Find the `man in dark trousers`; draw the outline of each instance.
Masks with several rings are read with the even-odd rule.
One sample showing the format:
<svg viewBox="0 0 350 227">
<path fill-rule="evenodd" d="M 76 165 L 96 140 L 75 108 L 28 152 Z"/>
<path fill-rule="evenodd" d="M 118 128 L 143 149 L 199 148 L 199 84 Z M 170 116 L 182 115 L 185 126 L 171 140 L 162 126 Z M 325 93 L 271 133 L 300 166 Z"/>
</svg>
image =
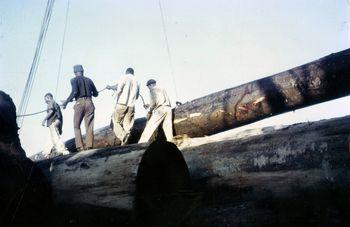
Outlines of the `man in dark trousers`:
<svg viewBox="0 0 350 227">
<path fill-rule="evenodd" d="M 72 89 L 71 93 L 67 99 L 62 104 L 64 109 L 66 108 L 67 104 L 75 99 L 76 101 L 74 107 L 74 124 L 75 142 L 77 150 L 80 151 L 85 149 L 89 149 L 93 148 L 94 134 L 93 135 L 94 123 L 94 112 L 95 108 L 91 96 L 98 97 L 98 92 L 92 80 L 84 76 L 84 70 L 81 64 L 73 66 L 75 77 L 71 79 L 71 83 Z M 86 147 L 83 143 L 82 136 L 80 126 L 83 119 L 84 119 L 86 131 Z"/>
</svg>

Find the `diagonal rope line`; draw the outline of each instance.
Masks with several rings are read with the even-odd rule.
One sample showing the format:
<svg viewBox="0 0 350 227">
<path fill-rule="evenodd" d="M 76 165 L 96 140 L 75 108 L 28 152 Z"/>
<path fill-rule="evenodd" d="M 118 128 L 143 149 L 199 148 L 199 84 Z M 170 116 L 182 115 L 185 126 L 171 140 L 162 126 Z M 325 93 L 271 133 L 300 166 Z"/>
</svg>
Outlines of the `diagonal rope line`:
<svg viewBox="0 0 350 227">
<path fill-rule="evenodd" d="M 165 22 L 165 20 L 163 8 L 161 2 L 161 0 L 158 0 L 161 17 L 162 22 L 162 26 L 165 39 L 167 52 L 169 61 L 170 71 L 171 69 L 171 74 L 174 86 L 175 94 L 176 94 L 176 98 L 178 101 L 178 92 L 175 78 L 174 74 L 174 70 L 173 65 L 171 54 L 169 43 L 167 33 Z"/>
<path fill-rule="evenodd" d="M 52 7 L 52 1 L 48 0 L 46 8 L 42 26 L 40 33 L 38 42 L 36 50 L 28 78 L 26 84 L 25 90 L 24 90 L 19 110 L 20 113 L 24 113 L 26 110 L 29 98 L 32 85 L 35 74 L 36 73 L 38 58 L 40 56 L 42 44 L 43 39 L 45 35 L 45 28 L 48 21 L 48 18 L 50 14 L 49 11 L 50 11 L 50 7 Z M 19 119 L 19 124 L 21 127 L 23 123 L 23 119 Z"/>
<path fill-rule="evenodd" d="M 45 110 L 43 110 L 31 113 L 18 115 L 17 114 L 17 118 L 22 118 L 24 117 L 36 115 L 42 113 L 47 112 L 46 108 Z M 108 88 L 104 88 L 100 90 L 97 92 L 100 93 L 106 90 Z M 64 105 L 58 105 L 61 107 Z M 144 104 L 144 101 L 143 102 Z"/>
<path fill-rule="evenodd" d="M 64 48 L 66 33 L 68 21 L 69 11 L 70 4 L 70 0 L 67 0 L 67 4 L 66 13 L 64 29 L 62 41 L 61 48 L 59 63 L 58 70 L 57 78 L 56 83 L 55 94 L 54 92 L 56 98 L 57 97 L 60 77 L 61 72 L 62 60 Z"/>
<path fill-rule="evenodd" d="M 29 100 L 33 86 L 34 81 L 38 67 L 38 65 L 42 51 L 44 42 L 48 29 L 52 13 L 53 6 L 54 4 L 54 0 L 48 0 L 47 3 L 41 29 L 40 31 L 39 38 L 37 44 L 36 49 L 28 77 L 26 83 L 24 91 L 22 95 L 21 104 L 20 102 L 19 111 L 20 115 L 24 115 L 26 111 L 28 106 Z M 22 127 L 24 119 L 25 118 L 21 117 L 18 120 L 18 124 L 20 128 Z"/>
<path fill-rule="evenodd" d="M 23 113 L 23 110 L 26 102 L 28 90 L 30 86 L 32 76 L 34 68 L 34 65 L 36 61 L 37 56 L 39 52 L 39 50 L 38 46 L 42 39 L 42 35 L 44 30 L 44 26 L 42 25 L 40 33 L 36 51 L 34 57 L 30 71 L 27 79 L 24 91 L 22 97 L 21 102 L 19 108 L 19 113 Z M 50 3 L 48 0 L 44 16 L 43 23 L 44 24 L 47 16 Z M 23 124 L 22 123 L 21 120 L 23 119 L 19 119 L 19 125 Z"/>
</svg>

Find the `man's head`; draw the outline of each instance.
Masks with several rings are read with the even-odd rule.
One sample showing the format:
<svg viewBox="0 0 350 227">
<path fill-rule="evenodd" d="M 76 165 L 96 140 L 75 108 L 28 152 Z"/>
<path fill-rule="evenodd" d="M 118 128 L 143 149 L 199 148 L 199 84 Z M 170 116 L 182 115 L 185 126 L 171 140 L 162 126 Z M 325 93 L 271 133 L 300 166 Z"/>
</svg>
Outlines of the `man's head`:
<svg viewBox="0 0 350 227">
<path fill-rule="evenodd" d="M 132 68 L 127 68 L 126 72 L 124 73 L 126 74 L 130 74 L 134 75 L 134 69 Z"/>
<path fill-rule="evenodd" d="M 150 89 L 156 86 L 156 81 L 153 79 L 151 79 L 147 81 L 146 86 Z"/>
<path fill-rule="evenodd" d="M 76 65 L 73 67 L 74 73 L 76 76 L 82 76 L 84 72 L 83 66 L 81 65 Z"/>
<path fill-rule="evenodd" d="M 53 99 L 53 95 L 50 93 L 46 93 L 44 97 L 45 102 L 48 103 L 52 101 Z"/>
</svg>

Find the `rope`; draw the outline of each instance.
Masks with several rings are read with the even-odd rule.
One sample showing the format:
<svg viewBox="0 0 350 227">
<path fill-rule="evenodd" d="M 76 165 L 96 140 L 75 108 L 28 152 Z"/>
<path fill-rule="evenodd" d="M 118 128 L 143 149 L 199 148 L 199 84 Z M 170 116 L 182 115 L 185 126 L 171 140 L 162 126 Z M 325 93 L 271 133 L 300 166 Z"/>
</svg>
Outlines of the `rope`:
<svg viewBox="0 0 350 227">
<path fill-rule="evenodd" d="M 54 92 L 56 98 L 57 95 L 58 87 L 59 86 L 59 82 L 61 71 L 62 62 L 63 54 L 64 47 L 66 34 L 68 18 L 69 12 L 70 0 L 67 0 L 67 5 L 66 12 L 65 23 L 64 28 L 62 41 L 60 53 L 59 64 L 57 78 L 56 83 L 55 94 Z"/>
<path fill-rule="evenodd" d="M 52 13 L 53 6 L 54 4 L 54 0 L 48 0 L 47 3 L 43 21 L 37 44 L 36 49 L 28 77 L 26 83 L 24 91 L 22 95 L 22 98 L 20 103 L 19 110 L 20 115 L 22 115 L 26 112 L 31 93 L 38 66 L 39 61 L 42 51 L 44 42 L 48 29 Z M 18 124 L 20 128 L 22 127 L 24 118 L 20 117 L 18 120 Z"/>
<path fill-rule="evenodd" d="M 169 61 L 169 65 L 170 67 L 172 79 L 173 81 L 176 98 L 178 101 L 178 94 L 176 82 L 174 74 L 174 72 L 172 60 L 170 48 L 168 39 L 166 27 L 165 23 L 165 19 L 161 2 L 161 0 L 158 0 L 161 17 L 162 22 L 162 26 L 165 39 L 167 52 Z"/>
<path fill-rule="evenodd" d="M 41 111 L 40 111 L 28 114 L 18 115 L 17 114 L 17 118 L 22 117 L 24 117 L 36 115 L 47 111 L 48 110 L 43 110 Z"/>
<path fill-rule="evenodd" d="M 42 52 L 43 46 L 44 41 L 47 33 L 48 27 L 50 20 L 51 17 L 54 0 L 49 0 L 48 3 L 46 13 L 44 19 L 42 28 L 37 48 L 38 48 L 35 54 L 32 67 L 29 75 L 28 78 L 26 89 L 24 92 L 24 100 L 23 104 L 20 108 L 20 112 L 25 113 L 28 105 L 30 96 L 38 66 L 38 63 Z M 20 127 L 22 126 L 23 122 L 23 118 L 22 118 L 20 123 Z"/>
<path fill-rule="evenodd" d="M 140 97 L 144 106 L 146 105 L 146 104 L 142 95 L 140 93 L 139 95 Z"/>
<path fill-rule="evenodd" d="M 29 116 L 31 116 L 46 112 L 48 110 L 44 109 L 46 110 L 42 110 L 37 112 L 26 114 L 17 115 L 17 118 L 21 118 Z M 102 89 L 97 92 L 100 93 L 107 89 L 106 87 Z M 58 105 L 61 107 L 64 105 Z"/>
</svg>

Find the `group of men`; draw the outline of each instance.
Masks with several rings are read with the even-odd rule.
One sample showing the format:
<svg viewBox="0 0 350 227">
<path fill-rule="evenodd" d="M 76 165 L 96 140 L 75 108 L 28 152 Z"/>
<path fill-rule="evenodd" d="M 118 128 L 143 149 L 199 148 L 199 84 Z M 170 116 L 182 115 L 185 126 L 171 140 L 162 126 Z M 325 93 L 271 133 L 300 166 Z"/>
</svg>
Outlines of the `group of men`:
<svg viewBox="0 0 350 227">
<path fill-rule="evenodd" d="M 64 110 L 68 103 L 75 100 L 73 121 L 74 125 L 75 141 L 76 147 L 78 151 L 93 148 L 94 138 L 94 117 L 95 107 L 92 100 L 92 96 L 97 97 L 99 93 L 96 88 L 92 80 L 84 75 L 84 70 L 82 65 L 75 65 L 73 68 L 75 77 L 71 79 L 72 90 L 69 96 L 62 104 Z M 117 95 L 117 100 L 114 111 L 112 115 L 113 130 L 117 138 L 121 141 L 121 145 L 127 144 L 134 124 L 135 108 L 135 102 L 140 96 L 140 86 L 134 75 L 134 69 L 128 68 L 125 73 L 119 79 L 116 85 L 106 87 L 107 89 L 116 91 Z M 145 128 L 138 142 L 143 143 L 148 142 L 161 123 L 166 137 L 167 141 L 172 141 L 173 136 L 172 121 L 172 112 L 170 100 L 165 90 L 157 86 L 157 82 L 153 79 L 149 79 L 146 84 L 150 91 L 150 104 L 144 104 L 144 108 L 148 110 L 147 118 L 148 120 Z M 44 97 L 47 107 L 47 114 L 43 121 L 42 125 L 49 127 L 51 139 L 54 149 L 59 154 L 65 154 L 69 153 L 61 138 L 63 119 L 60 107 L 55 101 L 51 93 L 47 93 Z M 86 133 L 86 141 L 84 145 L 83 141 L 80 126 L 84 118 Z M 47 155 L 50 155 L 52 148 L 43 152 Z"/>
</svg>

